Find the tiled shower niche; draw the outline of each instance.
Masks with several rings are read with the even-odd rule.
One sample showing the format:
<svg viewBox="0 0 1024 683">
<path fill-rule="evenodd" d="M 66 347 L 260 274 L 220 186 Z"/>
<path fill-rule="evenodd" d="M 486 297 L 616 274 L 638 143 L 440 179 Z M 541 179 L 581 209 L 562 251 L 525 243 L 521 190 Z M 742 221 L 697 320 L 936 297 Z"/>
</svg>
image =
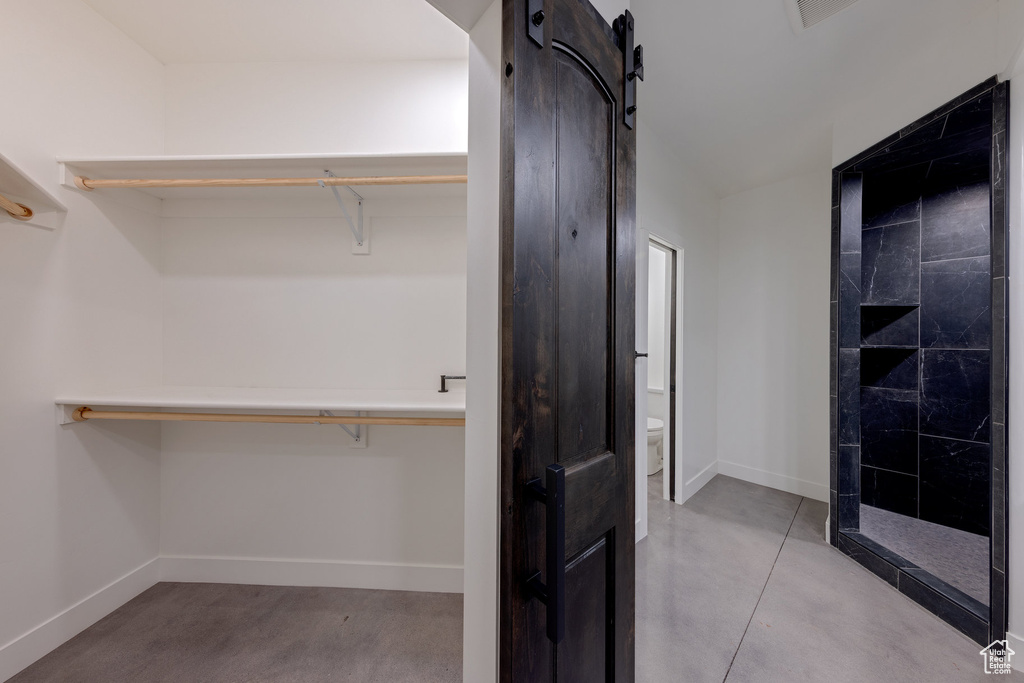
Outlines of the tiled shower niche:
<svg viewBox="0 0 1024 683">
<path fill-rule="evenodd" d="M 1005 162 L 1007 84 L 991 80 L 833 171 L 832 392 L 832 491 L 830 531 L 833 544 L 984 645 L 1005 631 L 1005 257 L 1006 251 Z"/>
</svg>

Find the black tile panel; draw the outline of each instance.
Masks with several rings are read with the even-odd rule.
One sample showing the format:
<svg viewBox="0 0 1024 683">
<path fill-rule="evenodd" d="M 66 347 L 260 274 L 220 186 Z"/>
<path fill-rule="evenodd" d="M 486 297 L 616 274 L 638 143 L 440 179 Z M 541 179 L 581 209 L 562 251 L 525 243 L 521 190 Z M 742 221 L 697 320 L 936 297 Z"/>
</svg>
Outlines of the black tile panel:
<svg viewBox="0 0 1024 683">
<path fill-rule="evenodd" d="M 992 466 L 990 473 L 992 487 L 991 492 L 991 501 L 990 536 L 992 544 L 992 566 L 1002 571 L 1006 569 L 1007 515 L 1008 511 L 1005 450 L 1005 427 L 1001 424 L 994 424 L 992 432 Z"/>
<path fill-rule="evenodd" d="M 993 141 L 992 170 L 992 212 L 991 223 L 992 231 L 991 236 L 992 244 L 991 248 L 993 275 L 998 278 L 1006 275 L 1006 262 L 1008 250 L 1007 241 L 1007 221 L 1008 217 L 1007 194 L 1006 188 L 1007 184 L 1008 163 L 1006 143 L 1006 131 L 995 134 Z"/>
<path fill-rule="evenodd" d="M 918 468 L 918 392 L 864 387 L 861 392 L 860 436 L 861 464 L 916 476 Z M 867 481 L 862 482 L 862 490 L 867 490 Z M 917 515 L 916 508 L 912 516 Z"/>
<path fill-rule="evenodd" d="M 919 342 L 919 312 L 917 306 L 862 306 L 861 311 L 861 324 L 862 346 L 897 346 L 918 348 Z"/>
<path fill-rule="evenodd" d="M 850 171 L 855 170 L 858 165 L 870 158 L 881 153 L 891 145 L 899 141 L 901 137 L 899 131 L 890 135 L 868 149 L 856 155 L 837 165 L 836 168 L 845 171 Z"/>
<path fill-rule="evenodd" d="M 839 494 L 839 531 L 858 531 L 860 524 L 860 496 L 855 494 Z"/>
<path fill-rule="evenodd" d="M 839 444 L 857 445 L 860 440 L 861 391 L 860 386 L 860 351 L 855 349 L 841 349 L 839 360 L 839 394 L 838 401 L 839 419 L 838 423 L 839 431 Z"/>
<path fill-rule="evenodd" d="M 838 491 L 840 488 L 840 477 L 839 473 L 840 459 L 838 448 L 834 441 L 831 441 L 829 450 L 830 468 L 829 484 L 830 490 L 834 490 Z"/>
<path fill-rule="evenodd" d="M 1006 317 L 1006 278 L 997 278 L 992 281 L 992 323 L 993 327 L 992 342 L 992 418 L 994 423 L 1004 424 L 1006 419 L 1005 413 L 1007 377 L 1008 368 L 1007 364 L 1006 347 L 1007 340 L 1005 323 Z"/>
<path fill-rule="evenodd" d="M 898 569 L 894 566 L 850 538 L 845 534 L 838 534 L 838 546 L 840 550 L 857 562 L 896 588 L 898 587 Z"/>
<path fill-rule="evenodd" d="M 861 300 L 862 304 L 901 305 L 920 304 L 920 222 L 910 222 L 864 230 L 862 241 L 861 284 Z"/>
<path fill-rule="evenodd" d="M 891 565 L 897 568 L 917 568 L 914 564 L 901 556 L 878 543 L 869 537 L 859 533 L 847 533 L 845 535 Z"/>
<path fill-rule="evenodd" d="M 837 491 L 842 495 L 860 495 L 860 456 L 858 446 L 839 446 L 838 486 Z"/>
<path fill-rule="evenodd" d="M 917 349 L 864 348 L 861 352 L 860 366 L 861 370 L 861 386 L 866 387 L 915 391 L 919 388 L 919 353 Z"/>
<path fill-rule="evenodd" d="M 922 202 L 921 237 L 921 262 L 945 260 L 988 255 L 990 251 L 990 188 L 987 181 L 956 185 L 940 193 L 923 197 Z M 983 159 L 984 175 L 988 175 L 988 154 Z M 962 169 L 955 169 L 958 177 L 963 177 Z"/>
<path fill-rule="evenodd" d="M 864 174 L 864 198 L 862 214 L 863 229 L 867 229 L 919 220 L 920 216 L 920 198 L 923 193 L 928 171 L 931 166 L 930 162 L 892 172 Z"/>
<path fill-rule="evenodd" d="M 945 128 L 943 132 L 943 137 L 948 137 L 974 130 L 983 130 L 987 134 L 991 134 L 993 118 L 993 97 L 992 92 L 988 92 L 980 97 L 969 101 L 950 112 L 946 119 Z"/>
<path fill-rule="evenodd" d="M 837 301 L 830 304 L 830 364 L 831 390 L 830 395 L 837 396 L 838 359 L 839 339 L 839 306 Z"/>
<path fill-rule="evenodd" d="M 992 319 L 991 312 L 992 288 L 988 256 L 925 263 L 921 264 L 920 344 L 922 348 L 973 349 L 989 349 L 992 342 Z"/>
<path fill-rule="evenodd" d="M 988 622 L 962 607 L 955 602 L 904 571 L 900 571 L 898 579 L 898 587 L 901 593 L 906 595 L 982 646 L 987 645 L 989 632 Z"/>
<path fill-rule="evenodd" d="M 832 212 L 831 239 L 830 294 L 830 301 L 837 302 L 839 295 L 839 270 L 840 248 L 839 240 L 840 220 L 840 211 L 838 207 L 833 207 Z"/>
<path fill-rule="evenodd" d="M 861 503 L 867 505 L 910 517 L 918 517 L 918 480 L 916 476 L 879 469 L 862 465 L 861 472 Z"/>
<path fill-rule="evenodd" d="M 959 107 L 985 94 L 997 86 L 998 78 L 994 76 L 967 91 L 956 98 L 927 114 L 911 124 L 901 129 L 900 134 L 904 136 L 908 135 L 940 117 L 944 117 Z"/>
<path fill-rule="evenodd" d="M 840 255 L 840 263 L 839 340 L 841 348 L 859 348 L 861 339 L 860 334 L 861 273 L 861 255 L 857 253 L 849 253 Z"/>
<path fill-rule="evenodd" d="M 991 134 L 988 127 L 964 131 L 953 134 L 945 134 L 938 140 L 932 141 L 914 138 L 915 143 L 897 151 L 874 157 L 857 165 L 856 170 L 870 174 L 891 173 L 918 166 L 924 166 L 923 171 L 927 175 L 931 163 L 962 154 L 971 154 L 989 149 Z"/>
<path fill-rule="evenodd" d="M 990 454 L 989 445 L 934 437 L 920 436 L 920 472 L 919 505 L 920 519 L 975 534 L 988 536 L 990 529 Z"/>
<path fill-rule="evenodd" d="M 1005 81 L 998 84 L 993 90 L 993 111 L 992 130 L 994 134 L 1007 130 L 1008 97 L 1009 95 L 1009 82 Z"/>
<path fill-rule="evenodd" d="M 981 350 L 947 350 L 921 349 L 921 378 L 920 432 L 924 434 L 987 443 L 990 438 L 990 352 Z"/>
<path fill-rule="evenodd" d="M 902 572 L 917 580 L 950 600 L 980 619 L 988 622 L 989 616 L 989 610 L 988 606 L 925 570 L 917 567 L 900 568 Z"/>
<path fill-rule="evenodd" d="M 934 161 L 928 173 L 924 193 L 925 199 L 955 192 L 958 187 L 971 186 L 978 184 L 989 185 L 991 173 L 991 144 L 986 144 L 973 150 Z"/>
<path fill-rule="evenodd" d="M 944 118 L 952 111 L 958 107 L 997 87 L 998 77 L 992 77 L 953 100 L 934 110 L 864 151 L 837 165 L 837 169 L 844 170 L 849 169 L 883 152 L 889 147 L 902 138 L 910 135 L 940 118 Z"/>
<path fill-rule="evenodd" d="M 1007 224 L 1008 208 L 1006 204 L 1006 190 L 1002 188 L 993 189 L 992 251 L 992 267 L 993 277 L 1005 277 L 1006 271 L 1009 248 L 1007 242 Z"/>
<path fill-rule="evenodd" d="M 843 174 L 840 213 L 840 245 L 842 253 L 853 253 L 860 252 L 860 234 L 862 227 L 863 183 L 861 174 Z"/>
<path fill-rule="evenodd" d="M 990 576 L 990 634 L 988 638 L 989 642 L 1005 639 L 1007 627 L 1006 603 L 1007 599 L 1007 586 L 1004 573 L 995 569 Z"/>
</svg>

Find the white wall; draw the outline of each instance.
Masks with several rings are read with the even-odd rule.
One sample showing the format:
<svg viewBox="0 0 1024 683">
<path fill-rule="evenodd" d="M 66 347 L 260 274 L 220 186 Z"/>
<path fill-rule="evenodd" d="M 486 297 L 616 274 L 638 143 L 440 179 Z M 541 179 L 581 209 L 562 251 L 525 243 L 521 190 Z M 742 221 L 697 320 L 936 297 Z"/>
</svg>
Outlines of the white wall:
<svg viewBox="0 0 1024 683">
<path fill-rule="evenodd" d="M 823 165 L 819 171 L 724 198 L 721 203 L 718 322 L 718 444 L 719 472 L 819 500 L 828 501 L 829 451 L 828 446 L 830 234 L 830 169 Z"/>
<path fill-rule="evenodd" d="M 465 543 L 463 657 L 463 680 L 485 682 L 498 680 L 498 582 L 500 477 L 500 254 L 499 229 L 500 154 L 501 50 L 501 0 L 494 1 L 470 32 L 469 67 L 469 140 L 467 324 L 467 417 L 465 451 Z"/>
<path fill-rule="evenodd" d="M 318 200 L 297 192 L 275 200 L 224 202 L 176 200 L 163 202 L 163 249 L 164 383 L 175 385 L 436 389 L 439 374 L 463 374 L 466 369 L 466 198 L 457 188 L 366 188 L 363 217 L 372 230 L 370 256 L 351 255 L 351 236 L 329 192 Z M 164 426 L 162 439 L 161 552 L 165 579 L 354 586 L 458 592 L 462 590 L 464 453 L 462 428 L 370 427 L 368 448 L 353 450 L 343 430 L 177 424 Z M 463 62 L 182 64 L 167 66 L 166 152 L 197 154 L 336 153 L 355 154 L 465 152 L 467 145 L 467 64 Z"/>
<path fill-rule="evenodd" d="M 406 198 L 402 188 L 381 192 L 364 202 L 364 220 L 372 227 L 370 256 L 352 254 L 352 237 L 329 193 L 323 201 L 270 203 L 164 201 L 163 260 L 164 382 L 169 385 L 366 388 L 435 390 L 439 374 L 464 374 L 466 337 L 466 208 L 463 196 Z M 249 583 L 302 584 L 457 592 L 462 591 L 464 434 L 461 428 L 370 427 L 367 449 L 351 449 L 351 439 L 340 428 L 177 423 L 164 425 L 162 434 L 161 549 L 164 579 Z"/>
<path fill-rule="evenodd" d="M 682 161 L 666 151 L 668 146 L 660 143 L 660 133 L 644 123 L 640 116 L 637 129 L 637 174 L 638 252 L 643 262 L 637 265 L 642 281 L 646 281 L 647 244 L 650 235 L 655 235 L 683 250 L 680 268 L 683 280 L 682 321 L 680 382 L 677 378 L 677 422 L 681 427 L 676 448 L 683 488 L 677 487 L 677 502 L 684 502 L 717 472 L 716 360 L 718 355 L 718 198 Z M 642 287 L 638 289 L 638 349 L 647 348 L 647 292 Z M 637 449 L 642 469 L 646 470 L 646 428 L 637 430 L 643 441 Z M 639 363 L 638 370 L 640 379 L 646 377 L 645 363 Z M 646 483 L 644 478 L 640 500 L 645 500 Z"/>
<path fill-rule="evenodd" d="M 62 227 L 53 232 L 3 220 L 0 225 L 0 483 L 0 681 L 8 677 L 155 582 L 159 516 L 159 428 L 145 424 L 109 426 L 85 431 L 56 425 L 53 398 L 59 392 L 88 388 L 114 388 L 159 381 L 161 338 L 158 265 L 159 238 L 156 219 L 114 204 L 86 199 L 57 187 L 55 157 L 60 154 L 160 153 L 163 113 L 162 66 L 78 0 L 0 1 L 0 13 L 7 27 L 0 45 L 7 95 L 0 110 L 0 150 L 66 203 L 70 210 Z"/>
<path fill-rule="evenodd" d="M 468 74 L 466 61 L 403 61 L 359 63 L 305 62 L 211 64 L 174 64 L 167 66 L 166 154 L 312 153 L 339 152 L 355 154 L 466 152 Z"/>
</svg>

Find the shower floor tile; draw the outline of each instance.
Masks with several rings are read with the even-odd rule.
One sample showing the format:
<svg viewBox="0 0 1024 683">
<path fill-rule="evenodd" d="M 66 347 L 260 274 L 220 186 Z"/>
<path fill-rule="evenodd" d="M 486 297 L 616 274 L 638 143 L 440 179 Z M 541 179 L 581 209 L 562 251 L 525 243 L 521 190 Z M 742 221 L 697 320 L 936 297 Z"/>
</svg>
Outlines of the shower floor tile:
<svg viewBox="0 0 1024 683">
<path fill-rule="evenodd" d="M 942 580 L 986 605 L 989 605 L 989 538 L 909 517 L 866 505 L 860 507 L 860 533 L 868 537 Z"/>
</svg>

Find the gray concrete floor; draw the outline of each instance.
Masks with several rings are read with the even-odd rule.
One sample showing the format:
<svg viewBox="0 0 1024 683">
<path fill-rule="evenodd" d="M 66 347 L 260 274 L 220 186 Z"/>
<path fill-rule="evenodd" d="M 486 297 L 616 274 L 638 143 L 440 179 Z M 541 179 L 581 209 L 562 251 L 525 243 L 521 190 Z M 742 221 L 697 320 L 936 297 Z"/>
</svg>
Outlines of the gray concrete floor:
<svg viewBox="0 0 1024 683">
<path fill-rule="evenodd" d="M 823 531 L 827 508 L 823 503 L 718 475 L 682 507 L 660 499 L 660 475 L 649 478 L 649 537 L 637 546 L 637 680 L 642 683 L 710 682 L 807 683 L 941 683 L 947 681 L 986 681 L 979 647 L 824 542 Z M 461 681 L 462 599 L 457 595 L 333 589 L 162 583 L 154 587 L 11 679 L 11 683 L 61 682 L 182 682 Z M 1016 672 L 1010 680 L 1024 681 Z"/>
<path fill-rule="evenodd" d="M 984 674 L 980 647 L 825 543 L 823 536 L 828 507 L 823 503 L 719 475 L 682 506 L 660 499 L 659 475 L 649 478 L 649 536 L 637 547 L 637 680 L 642 683 L 681 681 L 784 683 L 806 682 L 853 683 L 888 682 L 931 683 L 992 680 Z M 1024 675 L 1015 672 L 1009 679 L 1024 682 Z"/>
<path fill-rule="evenodd" d="M 60 682 L 73 683 L 311 682 L 316 681 L 386 682 L 462 681 L 462 595 L 369 590 L 161 583 L 155 586 L 11 679 L 10 683 Z"/>
</svg>

